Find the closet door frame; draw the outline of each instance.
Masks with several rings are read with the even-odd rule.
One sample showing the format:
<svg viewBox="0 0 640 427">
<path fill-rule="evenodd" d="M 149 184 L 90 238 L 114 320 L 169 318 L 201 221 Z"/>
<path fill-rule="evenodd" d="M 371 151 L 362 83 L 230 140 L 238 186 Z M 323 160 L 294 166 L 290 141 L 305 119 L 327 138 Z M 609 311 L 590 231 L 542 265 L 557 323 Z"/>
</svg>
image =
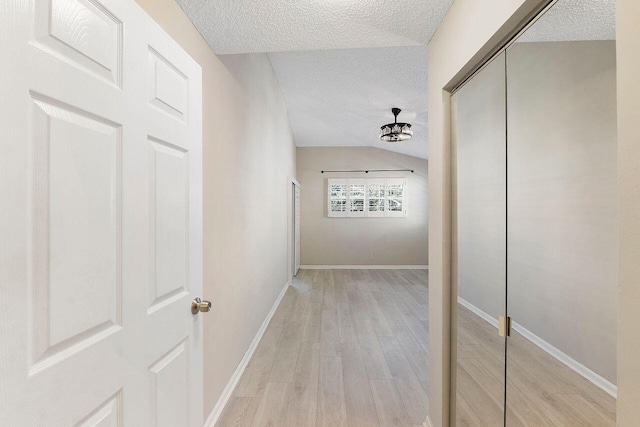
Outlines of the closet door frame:
<svg viewBox="0 0 640 427">
<path fill-rule="evenodd" d="M 443 348 L 445 362 L 442 367 L 445 372 L 449 372 L 448 383 L 443 383 L 443 403 L 448 409 L 447 417 L 442 418 L 450 426 L 456 426 L 457 339 L 458 295 L 457 285 L 458 281 L 458 234 L 457 175 L 458 171 L 457 158 L 457 134 L 456 130 L 457 114 L 457 107 L 455 95 L 463 86 L 501 55 L 507 51 L 510 46 L 560 0 L 542 0 L 533 6 L 528 14 L 524 14 L 522 19 L 514 23 L 506 22 L 505 27 L 512 25 L 511 30 L 505 28 L 501 33 L 506 34 L 501 39 L 489 41 L 490 46 L 484 46 L 481 52 L 489 52 L 477 59 L 472 60 L 462 68 L 460 72 L 444 89 L 443 102 L 448 112 L 447 121 L 449 128 L 448 140 L 450 149 L 448 158 L 450 206 L 449 219 L 450 230 L 443 230 L 445 234 L 449 232 L 450 243 L 449 282 L 449 297 L 445 304 L 448 308 L 448 324 L 443 324 L 446 333 L 448 331 L 449 344 L 448 348 Z M 506 392 L 506 366 L 507 360 L 505 355 L 505 394 Z M 505 301 L 505 316 L 508 316 L 508 308 Z M 505 298 L 507 299 L 508 283 Z"/>
<path fill-rule="evenodd" d="M 294 233 L 295 219 L 293 214 L 294 204 L 294 198 L 295 194 L 293 190 L 294 186 L 298 188 L 301 192 L 301 187 L 298 181 L 294 177 L 288 176 L 286 181 L 287 189 L 287 201 L 286 205 L 287 213 L 287 263 L 286 267 L 287 271 L 287 280 L 290 285 L 293 281 L 293 277 L 292 264 L 296 248 L 295 249 Z M 296 265 L 300 265 L 300 261 L 296 261 Z"/>
</svg>

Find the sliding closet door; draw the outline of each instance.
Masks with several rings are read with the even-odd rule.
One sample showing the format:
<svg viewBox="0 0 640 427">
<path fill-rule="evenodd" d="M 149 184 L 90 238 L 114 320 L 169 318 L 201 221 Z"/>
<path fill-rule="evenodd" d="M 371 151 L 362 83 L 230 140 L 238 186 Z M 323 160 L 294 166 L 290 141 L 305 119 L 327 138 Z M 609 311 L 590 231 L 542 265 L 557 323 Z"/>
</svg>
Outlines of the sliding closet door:
<svg viewBox="0 0 640 427">
<path fill-rule="evenodd" d="M 616 106 L 615 1 L 583 2 L 560 0 L 507 50 L 508 203 L 507 256 L 508 313 L 512 320 L 512 329 L 507 348 L 507 425 L 546 426 L 615 426 L 617 281 L 616 198 Z"/>
<path fill-rule="evenodd" d="M 502 426 L 504 422 L 505 338 L 498 335 L 498 318 L 505 314 L 506 266 L 506 183 L 505 58 L 503 54 L 487 66 L 452 97 L 452 106 L 454 146 L 456 223 L 455 249 L 457 253 L 457 265 L 454 271 L 454 281 L 458 282 L 453 297 L 454 304 L 453 337 L 457 337 L 452 349 L 453 384 L 452 411 L 455 416 L 456 425 L 485 427 Z"/>
</svg>

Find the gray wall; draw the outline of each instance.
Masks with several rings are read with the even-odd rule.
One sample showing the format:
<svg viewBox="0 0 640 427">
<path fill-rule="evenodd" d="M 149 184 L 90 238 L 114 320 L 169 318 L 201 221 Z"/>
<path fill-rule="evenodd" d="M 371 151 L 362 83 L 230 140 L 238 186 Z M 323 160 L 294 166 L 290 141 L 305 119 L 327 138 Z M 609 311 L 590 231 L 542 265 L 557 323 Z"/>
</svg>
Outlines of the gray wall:
<svg viewBox="0 0 640 427">
<path fill-rule="evenodd" d="M 427 164 L 426 160 L 369 147 L 297 147 L 297 176 L 301 186 L 301 264 L 307 265 L 428 265 L 427 194 Z M 407 181 L 407 216 L 403 218 L 327 218 L 327 178 L 347 178 L 349 177 L 405 177 Z M 341 170 L 345 169 L 414 169 L 415 173 L 399 172 L 360 174 L 321 174 L 320 170 Z"/>
<path fill-rule="evenodd" d="M 616 107 L 615 42 L 516 43 L 508 52 L 508 253 L 509 312 L 514 321 L 611 382 L 616 383 L 617 252 L 616 191 Z M 467 231 L 467 235 L 459 240 L 460 296 L 495 317 L 500 304 L 487 302 L 487 294 L 495 293 L 491 286 L 504 281 L 501 236 L 493 227 L 482 227 L 482 222 L 499 224 L 504 214 L 504 204 L 481 196 L 490 189 L 480 190 L 478 184 L 500 185 L 495 169 L 504 171 L 504 159 L 497 145 L 483 153 L 474 150 L 468 140 L 462 144 L 458 135 L 458 154 L 467 164 L 472 157 L 477 165 L 459 167 L 458 177 L 480 192 L 461 193 L 474 203 L 462 202 L 459 232 Z M 489 127 L 504 131 L 504 118 L 489 115 L 488 110 L 497 112 L 500 108 L 497 100 L 495 104 L 475 105 L 485 122 L 485 128 L 477 128 L 478 122 L 458 120 L 458 133 L 472 138 L 476 131 L 479 144 Z M 462 99 L 458 99 L 458 115 L 461 110 Z"/>
</svg>

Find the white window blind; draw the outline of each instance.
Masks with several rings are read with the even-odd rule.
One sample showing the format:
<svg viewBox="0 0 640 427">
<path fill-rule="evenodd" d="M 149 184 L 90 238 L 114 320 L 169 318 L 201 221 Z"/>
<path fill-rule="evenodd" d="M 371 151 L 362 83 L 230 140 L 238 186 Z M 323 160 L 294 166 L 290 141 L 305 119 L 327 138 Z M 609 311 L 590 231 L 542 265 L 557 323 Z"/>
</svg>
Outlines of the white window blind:
<svg viewBox="0 0 640 427">
<path fill-rule="evenodd" d="M 367 215 L 371 217 L 384 217 L 385 215 L 386 198 L 385 193 L 385 179 L 369 179 L 367 183 L 367 193 L 368 198 L 367 205 Z"/>
<path fill-rule="evenodd" d="M 328 217 L 403 217 L 407 215 L 406 202 L 406 180 L 402 178 L 356 178 L 352 179 L 328 179 Z"/>
<path fill-rule="evenodd" d="M 362 179 L 351 179 L 347 180 L 349 192 L 348 194 L 349 208 L 346 216 L 357 217 L 365 216 L 366 187 L 366 180 Z"/>
<path fill-rule="evenodd" d="M 329 180 L 329 208 L 330 216 L 334 216 L 338 217 L 342 216 L 346 216 L 347 200 L 347 180 L 337 180 Z"/>
</svg>

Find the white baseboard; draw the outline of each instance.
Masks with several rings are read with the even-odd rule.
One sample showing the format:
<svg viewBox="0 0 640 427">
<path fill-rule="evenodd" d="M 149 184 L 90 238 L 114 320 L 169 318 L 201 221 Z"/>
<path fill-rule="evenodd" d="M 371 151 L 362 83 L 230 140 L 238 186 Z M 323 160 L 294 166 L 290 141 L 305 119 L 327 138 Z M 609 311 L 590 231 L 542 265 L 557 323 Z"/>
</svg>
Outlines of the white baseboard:
<svg viewBox="0 0 640 427">
<path fill-rule="evenodd" d="M 559 361 L 567 366 L 588 380 L 611 396 L 617 399 L 617 386 L 563 352 L 542 339 L 516 322 L 512 322 L 512 326 L 515 331 Z"/>
<path fill-rule="evenodd" d="M 256 334 L 252 342 L 226 386 L 211 412 L 204 423 L 204 427 L 214 427 L 238 383 L 245 369 L 259 344 L 262 337 L 268 325 L 287 290 L 290 285 L 288 282 L 283 288 Z"/>
<path fill-rule="evenodd" d="M 554 358 L 585 378 L 611 396 L 617 399 L 617 386 L 563 352 L 513 320 L 512 325 L 513 330 L 517 332 Z M 497 328 L 499 322 L 487 313 L 460 297 L 458 297 L 458 302 L 469 310 Z"/>
<path fill-rule="evenodd" d="M 300 268 L 303 269 L 390 269 L 422 269 L 420 270 L 428 269 L 428 265 L 301 265 Z"/>
<path fill-rule="evenodd" d="M 468 309 L 481 318 L 490 324 L 497 329 L 498 327 L 498 320 L 494 318 L 490 315 L 467 301 L 461 297 L 458 297 L 459 304 Z"/>
</svg>

